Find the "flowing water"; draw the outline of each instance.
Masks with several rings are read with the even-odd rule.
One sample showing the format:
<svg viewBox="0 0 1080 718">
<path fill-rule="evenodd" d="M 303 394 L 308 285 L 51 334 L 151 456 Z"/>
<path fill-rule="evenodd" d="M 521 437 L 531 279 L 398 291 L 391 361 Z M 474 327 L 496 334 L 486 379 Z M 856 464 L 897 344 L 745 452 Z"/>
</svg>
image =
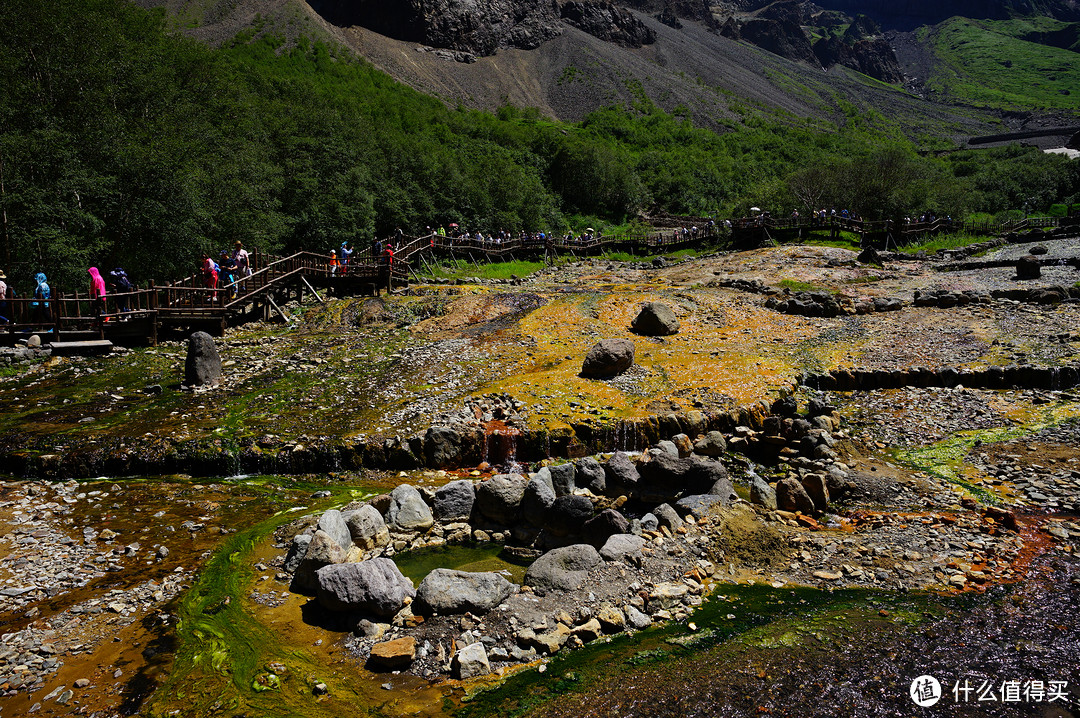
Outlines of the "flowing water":
<svg viewBox="0 0 1080 718">
<path fill-rule="evenodd" d="M 173 601 L 112 632 L 92 650 L 64 656 L 64 667 L 39 693 L 0 699 L 1 715 L 26 715 L 54 684 L 71 685 L 77 677 L 89 676 L 106 691 L 81 693 L 78 705 L 45 704 L 35 715 L 65 715 L 76 709 L 101 715 L 293 715 L 317 718 L 365 712 L 380 715 L 654 715 L 1049 716 L 1080 716 L 1080 559 L 1047 545 L 1028 562 L 1025 581 L 975 594 L 954 595 L 719 584 L 691 621 L 611 639 L 556 656 L 541 674 L 534 668 L 468 685 L 368 672 L 340 646 L 351 626 L 326 624 L 307 597 L 289 593 L 271 565 L 283 552 L 274 533 L 301 514 L 321 510 L 385 488 L 382 484 L 300 483 L 281 477 L 246 477 L 241 480 L 197 483 L 174 477 L 141 481 L 89 484 L 83 488 L 112 492 L 108 500 L 78 506 L 70 524 L 110 526 L 124 536 L 138 535 L 146 545 L 160 540 L 173 547 L 168 561 L 152 566 L 136 564 L 68 595 L 57 595 L 39 605 L 45 616 L 84 601 L 96 592 L 122 589 L 180 566 L 193 572 L 190 589 Z M 403 572 L 417 583 L 434 567 L 497 571 L 520 583 L 526 567 L 493 544 L 416 551 L 395 557 Z M 943 695 L 937 709 L 918 709 L 907 693 L 913 680 L 924 673 L 939 678 Z M 1044 700 L 1004 701 L 1002 687 L 1042 684 Z M 28 626 L 24 611 L 0 616 L 8 632 Z M 1066 681 L 1066 698 L 1050 702 L 1045 691 L 1053 681 Z M 977 700 L 976 690 L 991 686 L 997 700 Z M 328 685 L 328 696 L 314 697 L 315 684 Z M 314 500 L 315 489 L 330 489 L 330 497 Z"/>
</svg>

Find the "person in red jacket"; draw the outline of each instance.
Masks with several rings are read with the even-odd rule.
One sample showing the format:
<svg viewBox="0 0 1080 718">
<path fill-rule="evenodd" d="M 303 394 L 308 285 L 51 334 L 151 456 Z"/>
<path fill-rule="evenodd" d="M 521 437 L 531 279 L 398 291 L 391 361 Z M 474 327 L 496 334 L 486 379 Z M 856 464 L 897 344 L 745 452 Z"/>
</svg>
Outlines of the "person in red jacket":
<svg viewBox="0 0 1080 718">
<path fill-rule="evenodd" d="M 100 315 L 105 313 L 106 284 L 97 267 L 92 267 L 87 270 L 91 278 L 91 287 L 90 291 L 91 303 L 91 310 L 93 314 Z"/>
<path fill-rule="evenodd" d="M 203 254 L 202 269 L 204 280 L 204 287 L 217 290 L 219 275 L 218 266 L 207 254 Z M 217 294 L 215 290 L 211 296 L 212 303 L 217 301 Z"/>
</svg>

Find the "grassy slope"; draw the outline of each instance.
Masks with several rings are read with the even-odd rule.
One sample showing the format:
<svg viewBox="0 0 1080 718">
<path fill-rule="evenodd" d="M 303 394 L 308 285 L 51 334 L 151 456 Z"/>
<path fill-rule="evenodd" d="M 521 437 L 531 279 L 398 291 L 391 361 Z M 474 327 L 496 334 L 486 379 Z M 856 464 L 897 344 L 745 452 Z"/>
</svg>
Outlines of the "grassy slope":
<svg viewBox="0 0 1080 718">
<path fill-rule="evenodd" d="M 939 26 L 921 31 L 920 39 L 931 43 L 934 52 L 941 62 L 928 83 L 932 89 L 947 96 L 981 106 L 1010 109 L 1080 110 L 1080 53 L 1021 39 L 1031 33 L 1052 31 L 1066 25 L 1047 18 L 1030 18 L 1005 21 L 977 21 L 954 17 Z"/>
</svg>

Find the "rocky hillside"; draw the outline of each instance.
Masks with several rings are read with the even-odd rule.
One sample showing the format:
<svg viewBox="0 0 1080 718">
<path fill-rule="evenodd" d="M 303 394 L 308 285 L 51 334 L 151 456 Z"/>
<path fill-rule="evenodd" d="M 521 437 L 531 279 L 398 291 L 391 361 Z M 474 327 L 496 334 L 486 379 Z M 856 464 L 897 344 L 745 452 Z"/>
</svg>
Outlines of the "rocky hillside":
<svg viewBox="0 0 1080 718">
<path fill-rule="evenodd" d="M 214 45 L 231 40 L 239 31 L 331 37 L 350 47 L 396 79 L 451 103 L 492 110 L 506 104 L 538 108 L 543 115 L 573 121 L 602 106 L 632 103 L 644 97 L 664 109 L 692 117 L 697 124 L 718 129 L 743 121 L 747 106 L 838 123 L 849 111 L 874 111 L 898 120 L 912 136 L 943 136 L 953 140 L 1000 129 L 1000 121 L 1019 127 L 1029 116 L 1017 121 L 1015 101 L 1005 114 L 990 106 L 984 114 L 953 108 L 968 103 L 956 91 L 938 92 L 932 76 L 943 63 L 939 51 L 912 33 L 896 31 L 899 26 L 931 22 L 942 13 L 968 12 L 984 18 L 1036 7 L 1064 21 L 1076 15 L 1077 0 L 927 3 L 826 0 L 820 2 L 745 0 L 709 4 L 707 0 L 465 0 L 404 0 L 389 5 L 369 0 L 221 0 L 208 4 L 182 0 L 137 0 L 143 5 L 165 5 L 184 31 Z M 1074 48 L 1079 35 L 1075 26 L 1062 23 L 1029 31 L 1030 47 Z M 895 92 L 867 78 L 894 85 Z"/>
</svg>

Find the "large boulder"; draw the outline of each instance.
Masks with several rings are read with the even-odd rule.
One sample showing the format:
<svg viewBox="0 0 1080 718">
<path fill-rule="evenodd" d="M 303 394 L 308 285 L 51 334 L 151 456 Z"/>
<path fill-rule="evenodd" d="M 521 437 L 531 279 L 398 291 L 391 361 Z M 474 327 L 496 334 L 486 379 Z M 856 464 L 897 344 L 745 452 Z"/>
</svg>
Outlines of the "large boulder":
<svg viewBox="0 0 1080 718">
<path fill-rule="evenodd" d="M 575 468 L 575 483 L 582 488 L 586 488 L 595 495 L 599 496 L 604 494 L 606 490 L 606 474 L 603 467 L 595 457 L 584 457 L 574 462 Z"/>
<path fill-rule="evenodd" d="M 380 512 L 370 504 L 365 504 L 355 511 L 350 513 L 345 521 L 354 544 L 361 549 L 367 551 L 386 545 L 389 541 L 389 531 Z"/>
<path fill-rule="evenodd" d="M 314 592 L 317 587 L 316 572 L 329 565 L 341 564 L 347 560 L 347 554 L 337 541 L 324 531 L 316 530 L 308 544 L 303 558 L 298 563 L 292 584 L 293 589 L 302 592 Z"/>
<path fill-rule="evenodd" d="M 646 336 L 665 336 L 677 334 L 681 326 L 679 321 L 672 309 L 668 305 L 658 302 L 648 302 L 631 322 L 631 327 L 635 333 Z"/>
<path fill-rule="evenodd" d="M 520 507 L 528 481 L 525 477 L 517 474 L 498 474 L 476 486 L 476 505 L 480 512 L 489 519 L 503 525 L 511 525 L 517 520 L 520 514 Z"/>
<path fill-rule="evenodd" d="M 642 501 L 655 502 L 672 500 L 681 495 L 700 494 L 717 492 L 725 505 L 729 504 L 733 493 L 727 471 L 720 462 L 695 456 L 680 458 L 664 452 L 659 452 L 652 455 L 652 460 L 638 467 L 641 478 L 639 485 L 639 494 Z"/>
<path fill-rule="evenodd" d="M 312 538 L 311 534 L 297 534 L 292 540 L 283 563 L 282 570 L 288 573 L 294 573 L 303 559 L 306 553 Z"/>
<path fill-rule="evenodd" d="M 480 572 L 474 573 L 443 568 L 439 568 L 430 572 L 417 589 L 417 603 L 423 608 L 438 614 L 481 613 L 489 611 L 504 601 L 515 591 L 516 586 L 496 572 Z"/>
<path fill-rule="evenodd" d="M 587 544 L 576 544 L 555 549 L 541 556 L 529 568 L 525 577 L 525 584 L 535 587 L 554 590 L 571 591 L 580 588 L 588 577 L 588 572 L 600 562 L 600 555 L 594 547 Z"/>
<path fill-rule="evenodd" d="M 589 349 L 584 360 L 581 372 L 581 376 L 589 378 L 607 378 L 615 376 L 627 370 L 633 365 L 635 348 L 633 343 L 627 339 L 613 338 L 603 340 Z"/>
<path fill-rule="evenodd" d="M 530 480 L 526 487 L 521 504 L 522 515 L 528 522 L 539 528 L 545 527 L 548 509 L 556 499 L 556 495 L 549 482 L 546 482 L 540 478 L 535 478 Z"/>
<path fill-rule="evenodd" d="M 1039 279 L 1041 276 L 1041 268 L 1039 260 L 1035 255 L 1026 255 L 1018 259 L 1016 263 L 1016 279 L 1023 280 Z"/>
<path fill-rule="evenodd" d="M 571 494 L 557 497 L 548 510 L 543 527 L 555 536 L 566 536 L 580 533 L 584 524 L 593 516 L 593 506 L 591 501 L 584 496 Z"/>
<path fill-rule="evenodd" d="M 575 480 L 576 478 L 576 470 L 573 462 L 547 467 L 550 473 L 553 487 L 557 496 L 561 497 L 568 494 L 572 494 L 577 487 Z"/>
<path fill-rule="evenodd" d="M 626 453 L 616 451 L 603 466 L 606 478 L 607 490 L 608 495 L 632 494 L 637 488 L 640 481 L 640 474 L 636 466 Z"/>
<path fill-rule="evenodd" d="M 435 491 L 434 506 L 434 515 L 441 521 L 467 521 L 472 513 L 476 494 L 473 482 L 465 479 L 450 482 Z"/>
<path fill-rule="evenodd" d="M 778 508 L 776 492 L 764 479 L 756 474 L 751 474 L 750 497 L 751 503 L 762 506 L 767 509 L 774 510 Z"/>
<path fill-rule="evenodd" d="M 409 484 L 401 484 L 391 492 L 391 502 L 387 514 L 387 523 L 393 528 L 406 531 L 425 531 L 433 525 L 434 521 L 432 512 L 418 491 Z"/>
<path fill-rule="evenodd" d="M 695 453 L 705 456 L 715 458 L 722 456 L 727 450 L 727 443 L 723 434 L 718 431 L 710 431 L 695 443 L 693 449 Z"/>
<path fill-rule="evenodd" d="M 329 610 L 368 613 L 384 617 L 394 616 L 405 604 L 406 598 L 413 598 L 416 593 L 411 581 L 402 575 L 394 562 L 387 558 L 376 558 L 355 563 L 334 564 L 323 567 L 316 572 L 317 587 L 316 594 L 319 603 Z"/>
<path fill-rule="evenodd" d="M 316 528 L 325 532 L 333 538 L 341 547 L 347 551 L 353 543 L 348 526 L 341 512 L 336 509 L 330 509 L 321 516 Z"/>
<path fill-rule="evenodd" d="M 616 509 L 606 508 L 587 520 L 581 530 L 581 535 L 591 544 L 595 546 L 602 546 L 609 537 L 614 534 L 628 533 L 630 529 L 629 521 L 620 513 Z"/>
<path fill-rule="evenodd" d="M 625 561 L 628 557 L 640 555 L 645 542 L 644 538 L 631 534 L 614 534 L 609 537 L 600 550 L 600 556 L 607 561 Z"/>
<path fill-rule="evenodd" d="M 218 386 L 222 379 L 222 362 L 213 338 L 208 333 L 199 331 L 194 333 L 189 337 L 185 368 L 185 377 L 184 384 L 191 387 L 200 386 Z"/>
<path fill-rule="evenodd" d="M 463 646 L 453 658 L 453 671 L 460 680 L 486 675 L 492 672 L 484 643 L 477 642 Z"/>
<path fill-rule="evenodd" d="M 777 483 L 776 492 L 777 507 L 781 510 L 792 512 L 800 512 L 807 515 L 814 514 L 814 505 L 801 482 L 794 478 L 782 479 Z"/>
</svg>

